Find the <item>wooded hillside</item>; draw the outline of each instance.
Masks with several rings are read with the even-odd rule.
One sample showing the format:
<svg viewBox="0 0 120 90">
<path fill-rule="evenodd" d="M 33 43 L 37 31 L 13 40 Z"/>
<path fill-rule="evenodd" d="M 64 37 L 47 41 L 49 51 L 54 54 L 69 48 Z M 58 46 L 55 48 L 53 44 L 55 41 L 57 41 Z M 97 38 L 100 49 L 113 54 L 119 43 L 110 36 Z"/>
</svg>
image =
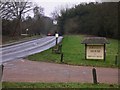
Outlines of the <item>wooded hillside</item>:
<svg viewBox="0 0 120 90">
<path fill-rule="evenodd" d="M 61 10 L 61 16 L 60 16 L 56 19 L 58 19 L 58 24 L 60 32 L 64 34 L 79 34 L 79 33 L 83 34 L 87 34 L 100 36 L 105 37 L 118 38 L 118 12 L 120 13 L 118 9 L 118 3 L 116 2 L 107 2 L 105 3 L 91 3 L 87 4 L 85 3 L 81 4 L 69 9 L 63 10 Z"/>
</svg>

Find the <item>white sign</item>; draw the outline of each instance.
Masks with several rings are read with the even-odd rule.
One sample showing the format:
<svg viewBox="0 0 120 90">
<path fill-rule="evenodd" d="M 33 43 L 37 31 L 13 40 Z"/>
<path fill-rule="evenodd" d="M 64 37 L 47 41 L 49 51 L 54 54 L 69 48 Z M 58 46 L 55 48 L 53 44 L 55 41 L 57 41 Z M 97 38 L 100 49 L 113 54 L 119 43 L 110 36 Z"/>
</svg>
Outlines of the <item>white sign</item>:
<svg viewBox="0 0 120 90">
<path fill-rule="evenodd" d="M 87 49 L 86 56 L 87 59 L 104 59 L 104 46 L 102 45 L 87 45 Z"/>
<path fill-rule="evenodd" d="M 58 32 L 56 35 L 55 33 L 56 38 L 60 37 L 59 36 Z"/>
<path fill-rule="evenodd" d="M 56 19 L 55 21 L 54 19 L 53 24 L 55 24 L 56 26 L 57 22 Z"/>
</svg>

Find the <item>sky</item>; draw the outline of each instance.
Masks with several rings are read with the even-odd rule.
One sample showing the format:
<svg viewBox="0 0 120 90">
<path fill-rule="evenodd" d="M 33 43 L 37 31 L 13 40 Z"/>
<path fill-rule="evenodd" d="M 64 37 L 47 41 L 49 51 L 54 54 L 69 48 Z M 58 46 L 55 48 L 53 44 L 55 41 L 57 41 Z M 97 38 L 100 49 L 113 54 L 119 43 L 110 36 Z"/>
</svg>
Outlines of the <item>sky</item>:
<svg viewBox="0 0 120 90">
<path fill-rule="evenodd" d="M 51 13 L 55 10 L 59 10 L 67 7 L 67 8 L 74 7 L 72 6 L 77 5 L 81 3 L 82 2 L 95 2 L 95 0 L 29 0 L 35 3 L 39 6 L 43 7 L 44 9 L 44 15 L 50 17 L 52 17 Z"/>
<path fill-rule="evenodd" d="M 66 8 L 74 7 L 72 6 L 77 5 L 83 2 L 88 2 L 86 3 L 93 2 L 99 2 L 104 1 L 108 2 L 115 1 L 120 1 L 120 0 L 28 0 L 34 2 L 35 3 L 39 6 L 43 7 L 44 9 L 44 15 L 50 17 L 52 17 L 51 13 L 55 10 L 59 10 L 68 7 Z"/>
</svg>

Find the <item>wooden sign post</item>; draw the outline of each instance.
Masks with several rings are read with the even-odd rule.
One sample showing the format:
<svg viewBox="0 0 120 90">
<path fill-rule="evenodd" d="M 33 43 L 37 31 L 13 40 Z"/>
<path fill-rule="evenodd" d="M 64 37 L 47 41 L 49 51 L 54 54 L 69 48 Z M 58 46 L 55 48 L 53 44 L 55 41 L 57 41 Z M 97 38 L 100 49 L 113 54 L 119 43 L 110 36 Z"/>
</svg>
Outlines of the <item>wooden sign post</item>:
<svg viewBox="0 0 120 90">
<path fill-rule="evenodd" d="M 100 37 L 90 37 L 86 38 L 85 40 L 83 40 L 82 44 L 85 44 L 85 59 L 104 59 L 105 62 L 106 54 L 106 44 L 108 44 L 108 40 L 107 42 L 106 38 Z"/>
</svg>

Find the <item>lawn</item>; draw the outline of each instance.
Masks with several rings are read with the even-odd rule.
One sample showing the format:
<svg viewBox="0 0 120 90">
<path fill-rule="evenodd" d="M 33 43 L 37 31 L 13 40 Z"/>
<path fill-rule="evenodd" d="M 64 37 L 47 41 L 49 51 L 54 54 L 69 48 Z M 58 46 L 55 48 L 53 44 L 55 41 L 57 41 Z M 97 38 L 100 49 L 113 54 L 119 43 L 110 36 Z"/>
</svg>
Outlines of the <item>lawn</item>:
<svg viewBox="0 0 120 90">
<path fill-rule="evenodd" d="M 106 59 L 105 63 L 104 60 L 85 60 L 85 48 L 83 44 L 81 44 L 81 43 L 85 36 L 83 35 L 67 35 L 65 36 L 64 37 L 64 38 L 62 42 L 62 51 L 64 56 L 63 59 L 65 64 L 79 65 L 86 66 L 90 66 L 105 67 L 117 67 L 117 65 L 115 65 L 115 57 L 118 51 L 118 40 L 112 39 L 108 39 L 110 43 L 111 44 L 107 44 L 106 46 L 107 52 Z M 39 53 L 26 57 L 30 60 L 39 61 L 52 62 L 56 63 L 60 63 L 61 55 L 59 54 L 52 53 L 52 49 L 51 49 L 44 51 L 40 53 Z"/>
<path fill-rule="evenodd" d="M 84 84 L 80 83 L 29 83 L 25 82 L 27 83 L 23 82 L 16 82 L 18 83 L 10 82 L 3 82 L 2 87 L 5 88 L 99 88 L 97 89 L 102 88 L 118 88 L 118 85 L 112 84 L 97 84 L 83 83 Z"/>
</svg>

